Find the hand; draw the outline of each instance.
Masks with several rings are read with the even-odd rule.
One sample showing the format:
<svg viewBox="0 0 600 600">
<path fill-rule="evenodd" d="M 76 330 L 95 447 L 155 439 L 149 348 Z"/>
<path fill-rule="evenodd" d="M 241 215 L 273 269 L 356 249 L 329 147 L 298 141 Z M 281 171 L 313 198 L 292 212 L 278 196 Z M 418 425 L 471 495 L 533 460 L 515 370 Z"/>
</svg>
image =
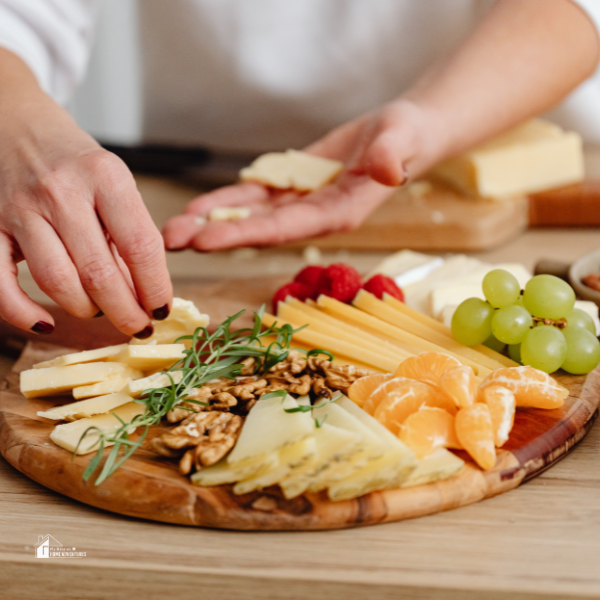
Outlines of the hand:
<svg viewBox="0 0 600 600">
<path fill-rule="evenodd" d="M 104 150 L 77 126 L 67 113 L 41 92 L 21 61 L 6 51 L 0 51 L 0 75 L 5 85 L 0 94 L 0 259 L 0 316 L 15 326 L 49 334 L 53 329 L 53 320 L 49 313 L 30 299 L 18 286 L 16 262 L 26 260 L 34 279 L 42 290 L 69 313 L 78 317 L 92 317 L 102 311 L 121 332 L 143 338 L 152 334 L 150 318 L 166 318 L 172 298 L 172 289 L 166 266 L 163 242 L 146 209 L 128 169 L 116 156 Z"/>
<path fill-rule="evenodd" d="M 163 229 L 166 247 L 171 250 L 189 247 L 202 251 L 215 250 L 239 246 L 258 246 L 280 244 L 294 240 L 357 228 L 368 215 L 389 196 L 391 187 L 403 184 L 408 175 L 418 175 L 429 162 L 425 134 L 428 119 L 417 105 L 404 101 L 397 101 L 376 112 L 365 115 L 336 129 L 314 144 L 306 148 L 307 152 L 345 162 L 345 169 L 334 183 L 312 193 L 303 195 L 288 191 L 277 191 L 256 183 L 244 183 L 225 187 L 198 197 L 188 204 L 185 214 L 172 218 Z M 251 218 L 239 221 L 202 223 L 198 217 L 205 217 L 214 207 L 245 206 L 251 208 Z"/>
</svg>

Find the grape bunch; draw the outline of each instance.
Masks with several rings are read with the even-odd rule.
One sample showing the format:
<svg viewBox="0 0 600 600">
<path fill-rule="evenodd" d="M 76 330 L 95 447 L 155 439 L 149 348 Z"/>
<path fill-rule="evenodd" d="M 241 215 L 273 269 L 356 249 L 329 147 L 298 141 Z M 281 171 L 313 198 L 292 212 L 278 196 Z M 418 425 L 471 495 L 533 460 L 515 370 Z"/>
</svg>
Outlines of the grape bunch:
<svg viewBox="0 0 600 600">
<path fill-rule="evenodd" d="M 510 273 L 500 268 L 488 273 L 483 280 L 482 287 L 486 301 L 476 298 L 469 298 L 460 304 L 454 314 L 451 325 L 453 335 L 458 342 L 468 346 L 483 344 L 502 353 L 508 345 L 508 354 L 514 361 L 551 373 L 561 368 L 572 374 L 584 374 L 593 370 L 600 362 L 600 343 L 597 337 L 594 321 L 587 313 L 574 307 L 575 294 L 571 286 L 564 281 L 551 275 L 540 275 L 533 277 L 522 292 L 516 278 Z"/>
</svg>

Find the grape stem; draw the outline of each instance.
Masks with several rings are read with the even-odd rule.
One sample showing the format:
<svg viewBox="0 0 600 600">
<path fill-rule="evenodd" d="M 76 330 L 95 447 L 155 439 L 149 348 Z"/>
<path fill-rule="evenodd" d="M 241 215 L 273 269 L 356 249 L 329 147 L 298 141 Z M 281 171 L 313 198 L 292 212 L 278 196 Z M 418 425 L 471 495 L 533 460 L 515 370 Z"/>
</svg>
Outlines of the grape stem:
<svg viewBox="0 0 600 600">
<path fill-rule="evenodd" d="M 561 330 L 567 327 L 567 322 L 566 318 L 557 319 L 557 320 L 548 319 L 532 316 L 532 319 L 534 323 L 534 328 L 538 323 L 543 323 L 544 325 L 553 326 Z"/>
</svg>

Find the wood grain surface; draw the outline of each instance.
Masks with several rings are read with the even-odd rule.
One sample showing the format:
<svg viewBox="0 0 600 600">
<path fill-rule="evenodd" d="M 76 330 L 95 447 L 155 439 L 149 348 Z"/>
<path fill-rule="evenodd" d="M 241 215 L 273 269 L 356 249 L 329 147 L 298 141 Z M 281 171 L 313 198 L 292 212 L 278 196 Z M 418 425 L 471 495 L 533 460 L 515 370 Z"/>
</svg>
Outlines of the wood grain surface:
<svg viewBox="0 0 600 600">
<path fill-rule="evenodd" d="M 468 460 L 465 468 L 458 476 L 439 482 L 411 488 L 378 492 L 353 500 L 331 503 L 324 494 L 308 494 L 293 500 L 286 500 L 276 486 L 263 491 L 239 496 L 233 494 L 230 486 L 200 489 L 178 474 L 175 463 L 157 456 L 149 447 L 149 440 L 162 432 L 162 427 L 154 428 L 143 448 L 118 471 L 100 486 L 83 482 L 82 474 L 92 455 L 72 458 L 70 453 L 54 445 L 48 438 L 55 424 L 37 416 L 37 411 L 73 400 L 69 397 L 27 400 L 18 392 L 18 373 L 38 362 L 68 352 L 66 348 L 38 342 L 30 342 L 8 379 L 6 388 L 0 395 L 0 453 L 16 468 L 35 481 L 62 494 L 100 508 L 136 517 L 186 525 L 246 530 L 312 530 L 350 527 L 388 522 L 421 516 L 460 507 L 508 491 L 545 470 L 569 452 L 589 430 L 597 414 L 600 395 L 600 372 L 594 372 L 586 377 L 558 376 L 562 384 L 569 388 L 570 395 L 562 409 L 550 411 L 528 409 L 518 411 L 511 437 L 499 454 L 496 468 L 484 473 Z M 224 283 L 209 288 L 201 286 L 188 290 L 218 304 L 222 298 L 228 310 L 244 302 L 252 308 L 266 300 L 277 280 Z M 276 508 L 267 512 L 253 508 L 254 502 L 264 496 L 274 499 Z"/>
</svg>

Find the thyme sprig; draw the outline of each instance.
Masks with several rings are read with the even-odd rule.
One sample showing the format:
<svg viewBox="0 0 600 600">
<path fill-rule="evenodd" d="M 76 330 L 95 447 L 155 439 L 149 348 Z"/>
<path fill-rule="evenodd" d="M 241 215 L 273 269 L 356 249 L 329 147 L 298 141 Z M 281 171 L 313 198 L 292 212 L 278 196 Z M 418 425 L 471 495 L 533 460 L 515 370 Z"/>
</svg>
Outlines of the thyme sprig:
<svg viewBox="0 0 600 600">
<path fill-rule="evenodd" d="M 100 466 L 105 447 L 109 444 L 114 444 L 95 482 L 97 486 L 111 475 L 142 446 L 150 427 L 160 423 L 167 413 L 184 402 L 205 405 L 201 402 L 187 399 L 191 391 L 209 381 L 220 378 L 234 379 L 242 370 L 241 360 L 253 356 L 257 362 L 256 372 L 264 372 L 288 357 L 293 334 L 305 327 L 295 329 L 289 324 L 278 327 L 276 323 L 263 331 L 261 322 L 264 311 L 264 305 L 258 313 L 254 313 L 254 323 L 252 328 L 232 330 L 232 323 L 246 311 L 240 312 L 228 318 L 211 334 L 203 327 L 196 329 L 193 334 L 180 337 L 176 342 L 190 341 L 190 348 L 184 351 L 184 357 L 164 373 L 171 379 L 171 386 L 145 390 L 140 398 L 133 401 L 145 406 L 144 412 L 133 417 L 130 422 L 125 422 L 114 413 L 121 424 L 117 430 L 107 432 L 95 427 L 88 428 L 79 439 L 74 455 L 82 444 L 93 435 L 93 442 L 87 449 L 98 448 L 83 474 L 84 481 L 88 481 Z M 183 371 L 183 377 L 176 384 L 171 374 L 175 371 Z M 131 432 L 140 427 L 144 429 L 135 441 L 130 438 Z M 262 343 L 265 338 L 274 336 L 275 340 L 266 346 Z"/>
</svg>

